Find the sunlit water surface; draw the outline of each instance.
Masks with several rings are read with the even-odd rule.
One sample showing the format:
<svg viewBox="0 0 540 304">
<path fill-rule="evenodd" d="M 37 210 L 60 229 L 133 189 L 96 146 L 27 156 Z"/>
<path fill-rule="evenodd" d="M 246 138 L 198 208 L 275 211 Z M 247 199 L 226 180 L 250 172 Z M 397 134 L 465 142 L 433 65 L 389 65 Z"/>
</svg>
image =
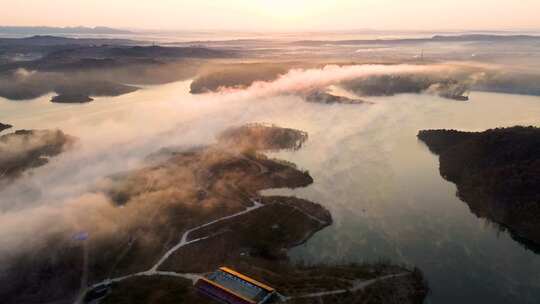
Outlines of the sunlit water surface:
<svg viewBox="0 0 540 304">
<path fill-rule="evenodd" d="M 85 154 L 85 160 L 78 170 L 64 170 L 46 190 L 53 193 L 61 180 L 88 184 L 102 175 L 136 166 L 131 158 L 139 159 L 151 152 L 168 145 L 189 145 L 211 142 L 214 135 L 225 127 L 255 121 L 268 122 L 309 132 L 309 140 L 300 151 L 272 152 L 272 156 L 286 159 L 309 171 L 315 180 L 313 185 L 302 189 L 265 191 L 266 194 L 291 194 L 320 203 L 331 211 L 335 223 L 317 234 L 305 244 L 293 249 L 290 255 L 294 260 L 312 263 L 340 263 L 385 260 L 419 266 L 425 273 L 432 289 L 428 303 L 537 303 L 540 299 L 540 257 L 525 248 L 485 220 L 477 218 L 455 195 L 456 187 L 439 176 L 438 159 L 415 137 L 419 129 L 452 128 L 475 131 L 496 127 L 540 124 L 540 98 L 536 97 L 473 92 L 470 102 L 450 101 L 431 96 L 407 95 L 371 99 L 376 104 L 359 106 L 311 104 L 294 97 L 276 97 L 259 100 L 238 100 L 223 102 L 220 96 L 206 97 L 189 95 L 189 81 L 166 85 L 147 88 L 141 91 L 115 98 L 98 98 L 95 102 L 83 105 L 61 105 L 48 102 L 50 95 L 30 101 L 12 102 L 0 98 L 0 122 L 12 123 L 17 128 L 59 128 L 80 138 L 82 147 L 37 170 L 33 178 L 47 180 L 62 168 L 62 162 L 74 161 L 72 155 Z M 120 154 L 113 162 L 99 155 Z M 89 151 L 99 156 L 88 158 Z M 108 170 L 89 170 L 102 167 Z"/>
<path fill-rule="evenodd" d="M 377 107 L 384 108 L 376 113 L 362 113 L 361 109 L 337 106 L 328 111 L 322 109 L 316 116 L 305 117 L 298 113 L 302 128 L 310 133 L 310 138 L 305 147 L 297 152 L 276 154 L 309 170 L 315 181 L 311 187 L 292 191 L 267 191 L 266 193 L 292 194 L 321 203 L 331 211 L 335 222 L 332 226 L 317 234 L 304 245 L 292 250 L 291 256 L 298 261 L 332 263 L 372 261 L 384 259 L 418 266 L 426 273 L 432 292 L 427 303 L 540 303 L 540 257 L 515 241 L 505 232 L 499 232 L 495 226 L 471 213 L 467 205 L 457 198 L 455 185 L 442 179 L 438 171 L 438 159 L 415 137 L 419 129 L 446 128 L 474 131 L 497 127 L 540 124 L 540 98 L 534 97 L 474 92 L 467 103 L 451 101 L 427 96 L 407 95 L 377 99 Z"/>
</svg>

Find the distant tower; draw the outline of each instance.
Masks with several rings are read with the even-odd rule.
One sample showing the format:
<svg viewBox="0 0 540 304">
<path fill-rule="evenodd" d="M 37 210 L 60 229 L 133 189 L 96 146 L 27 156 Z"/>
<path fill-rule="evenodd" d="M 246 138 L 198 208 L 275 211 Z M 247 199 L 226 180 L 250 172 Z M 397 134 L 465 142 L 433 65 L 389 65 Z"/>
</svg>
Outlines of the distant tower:
<svg viewBox="0 0 540 304">
<path fill-rule="evenodd" d="M 424 49 L 421 49 L 420 61 L 424 61 Z"/>
</svg>

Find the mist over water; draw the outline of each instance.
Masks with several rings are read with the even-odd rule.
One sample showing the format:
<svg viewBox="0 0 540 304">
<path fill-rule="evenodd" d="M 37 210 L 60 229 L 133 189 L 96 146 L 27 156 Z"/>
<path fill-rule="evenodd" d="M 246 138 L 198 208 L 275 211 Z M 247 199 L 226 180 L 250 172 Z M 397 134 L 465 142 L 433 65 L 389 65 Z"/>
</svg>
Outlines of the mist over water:
<svg viewBox="0 0 540 304">
<path fill-rule="evenodd" d="M 416 139 L 417 130 L 435 128 L 454 128 L 462 130 L 479 131 L 490 128 L 518 125 L 540 125 L 540 97 L 473 92 L 469 103 L 455 102 L 428 96 L 408 95 L 374 99 L 376 105 L 371 109 L 345 109 L 325 111 L 313 117 L 299 113 L 296 119 L 311 136 L 305 148 L 293 153 L 285 152 L 278 153 L 277 157 L 290 160 L 309 170 L 315 180 L 314 184 L 304 189 L 292 190 L 271 190 L 264 193 L 295 195 L 319 202 L 331 211 L 335 223 L 290 253 L 293 259 L 310 263 L 335 263 L 373 261 L 387 259 L 420 267 L 426 273 L 432 292 L 427 303 L 536 303 L 540 295 L 540 257 L 511 238 L 508 233 L 499 231 L 496 226 L 472 214 L 466 204 L 457 198 L 455 185 L 444 180 L 438 172 L 438 158 Z"/>
<path fill-rule="evenodd" d="M 17 129 L 59 129 L 80 139 L 75 148 L 53 159 L 45 166 L 34 170 L 0 193 L 0 252 L 19 247 L 29 248 L 34 238 L 46 236 L 51 223 L 63 222 L 67 230 L 81 227 L 76 225 L 82 218 L 86 224 L 108 224 L 100 211 L 110 211 L 107 200 L 95 192 L 95 184 L 108 175 L 141 167 L 147 155 L 169 146 L 189 147 L 213 142 L 216 134 L 230 126 L 253 122 L 267 122 L 308 132 L 309 140 L 299 151 L 274 153 L 270 155 L 294 162 L 302 169 L 308 170 L 316 182 L 305 189 L 268 191 L 268 193 L 290 193 L 323 204 L 332 214 L 335 223 L 316 235 L 305 244 L 293 250 L 290 256 L 297 261 L 335 263 L 369 261 L 385 258 L 417 266 L 425 272 L 433 291 L 428 303 L 458 303 L 462 300 L 495 303 L 534 303 L 540 296 L 540 258 L 484 220 L 476 218 L 455 195 L 456 187 L 439 176 L 437 157 L 415 138 L 419 129 L 452 128 L 477 131 L 495 127 L 519 125 L 540 125 L 540 97 L 473 92 L 469 103 L 448 100 L 428 95 L 405 95 L 371 98 L 373 105 L 328 105 L 305 102 L 302 98 L 286 94 L 315 87 L 322 87 L 357 76 L 398 71 L 393 68 L 372 67 L 372 71 L 356 67 L 343 69 L 333 67 L 326 70 L 296 71 L 271 83 L 257 83 L 245 90 L 235 90 L 195 96 L 189 94 L 190 81 L 147 87 L 140 91 L 113 98 L 98 98 L 92 103 L 80 105 L 52 104 L 47 96 L 28 101 L 14 102 L 0 99 L 0 121 L 10 123 Z M 425 68 L 405 66 L 404 72 L 419 72 Z M 103 227 L 95 227 L 96 231 L 109 231 Z"/>
</svg>

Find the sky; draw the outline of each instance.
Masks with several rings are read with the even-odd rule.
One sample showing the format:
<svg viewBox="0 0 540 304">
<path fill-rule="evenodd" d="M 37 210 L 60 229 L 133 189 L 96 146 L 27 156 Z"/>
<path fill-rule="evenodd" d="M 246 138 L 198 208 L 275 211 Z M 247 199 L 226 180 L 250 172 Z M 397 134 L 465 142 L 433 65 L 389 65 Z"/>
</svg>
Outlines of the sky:
<svg viewBox="0 0 540 304">
<path fill-rule="evenodd" d="M 517 29 L 540 29 L 540 0 L 205 0 L 0 0 L 0 25 L 29 26 L 106 26 L 124 28 L 179 30 L 273 30 L 284 31 L 377 29 L 382 30 L 484 30 Z"/>
</svg>

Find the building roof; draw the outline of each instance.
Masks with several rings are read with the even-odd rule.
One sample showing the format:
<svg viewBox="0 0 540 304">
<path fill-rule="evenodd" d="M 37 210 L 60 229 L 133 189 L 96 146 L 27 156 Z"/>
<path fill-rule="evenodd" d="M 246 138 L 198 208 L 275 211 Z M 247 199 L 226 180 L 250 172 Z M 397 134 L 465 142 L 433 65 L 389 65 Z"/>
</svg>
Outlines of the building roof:
<svg viewBox="0 0 540 304">
<path fill-rule="evenodd" d="M 276 291 L 271 287 L 255 280 L 249 277 L 239 273 L 229 268 L 225 267 L 221 267 L 220 270 L 230 274 L 246 281 L 252 284 L 269 292 L 271 292 Z"/>
<path fill-rule="evenodd" d="M 223 267 L 218 270 L 199 280 L 196 285 L 198 290 L 222 303 L 233 304 L 241 303 L 242 304 L 257 304 L 264 303 L 275 290 L 271 287 L 226 267 Z"/>
</svg>

